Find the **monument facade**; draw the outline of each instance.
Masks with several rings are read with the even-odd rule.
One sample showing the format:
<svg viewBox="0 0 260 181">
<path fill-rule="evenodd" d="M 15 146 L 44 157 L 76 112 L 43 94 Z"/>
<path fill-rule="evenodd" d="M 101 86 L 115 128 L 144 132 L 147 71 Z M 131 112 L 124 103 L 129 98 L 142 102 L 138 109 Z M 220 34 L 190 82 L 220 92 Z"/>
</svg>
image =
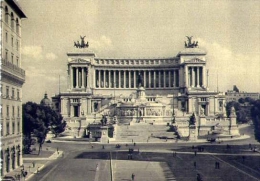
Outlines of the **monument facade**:
<svg viewBox="0 0 260 181">
<path fill-rule="evenodd" d="M 103 115 L 107 116 L 108 120 L 115 121 L 119 124 L 146 123 L 165 124 L 170 124 L 174 113 L 180 130 L 182 126 L 187 127 L 186 123 L 189 117 L 194 113 L 197 118 L 198 128 L 202 130 L 199 134 L 205 134 L 216 124 L 213 120 L 220 117 L 226 117 L 225 102 L 225 95 L 209 90 L 208 85 L 208 72 L 206 68 L 206 52 L 198 47 L 198 42 L 192 41 L 192 37 L 188 37 L 188 42 L 185 42 L 185 48 L 174 57 L 162 58 L 103 58 L 96 57 L 96 54 L 87 48 L 92 46 L 81 37 L 81 43 L 75 44 L 76 49 L 72 52 L 67 53 L 68 59 L 68 90 L 53 97 L 55 109 L 59 111 L 74 131 L 74 135 L 79 137 L 84 135 L 84 130 L 89 123 L 98 122 Z M 200 117 L 207 119 L 203 126 Z"/>
</svg>

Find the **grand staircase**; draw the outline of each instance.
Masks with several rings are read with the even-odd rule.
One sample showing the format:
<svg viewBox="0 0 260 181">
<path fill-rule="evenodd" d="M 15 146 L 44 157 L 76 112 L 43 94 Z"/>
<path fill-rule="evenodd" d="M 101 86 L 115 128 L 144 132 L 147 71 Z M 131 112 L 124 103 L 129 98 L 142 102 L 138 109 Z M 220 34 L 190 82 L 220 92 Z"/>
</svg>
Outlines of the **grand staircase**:
<svg viewBox="0 0 260 181">
<path fill-rule="evenodd" d="M 154 125 L 143 123 L 137 123 L 139 124 L 129 125 L 122 125 L 118 126 L 118 125 L 114 127 L 114 139 L 110 140 L 113 142 L 160 142 L 175 138 L 174 132 L 167 132 L 168 129 L 169 131 L 169 126 L 163 125 Z"/>
</svg>

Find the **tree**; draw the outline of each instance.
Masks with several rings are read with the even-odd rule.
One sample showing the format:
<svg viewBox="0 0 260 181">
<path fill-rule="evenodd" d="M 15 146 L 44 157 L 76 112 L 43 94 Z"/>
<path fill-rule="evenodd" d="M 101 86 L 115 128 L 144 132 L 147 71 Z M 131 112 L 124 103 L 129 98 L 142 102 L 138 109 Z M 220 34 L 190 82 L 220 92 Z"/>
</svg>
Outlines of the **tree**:
<svg viewBox="0 0 260 181">
<path fill-rule="evenodd" d="M 38 154 L 40 154 L 41 149 L 46 137 L 47 133 L 51 130 L 57 137 L 57 135 L 65 130 L 66 122 L 63 122 L 63 120 L 62 116 L 53 110 L 49 107 L 41 105 L 32 102 L 28 102 L 25 104 L 23 104 L 23 124 L 24 144 L 24 148 L 26 148 L 26 151 L 30 150 L 32 135 L 36 137 L 39 145 L 39 150 Z"/>
<path fill-rule="evenodd" d="M 244 104 L 246 102 L 244 98 L 239 98 L 238 101 L 240 104 Z"/>
<path fill-rule="evenodd" d="M 256 102 L 255 100 L 251 109 L 251 116 L 253 120 L 254 125 L 255 135 L 256 141 L 257 139 L 260 143 L 260 100 L 256 100 Z"/>
</svg>

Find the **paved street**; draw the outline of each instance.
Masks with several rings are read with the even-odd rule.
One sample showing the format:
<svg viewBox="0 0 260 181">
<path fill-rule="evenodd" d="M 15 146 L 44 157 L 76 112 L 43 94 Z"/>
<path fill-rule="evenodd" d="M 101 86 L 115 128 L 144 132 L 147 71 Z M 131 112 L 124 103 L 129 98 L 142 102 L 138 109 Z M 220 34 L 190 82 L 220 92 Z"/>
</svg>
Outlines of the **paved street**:
<svg viewBox="0 0 260 181">
<path fill-rule="evenodd" d="M 75 180 L 98 181 L 107 181 L 111 180 L 116 181 L 130 181 L 133 172 L 135 176 L 135 180 L 147 181 L 170 180 L 177 180 L 181 181 L 192 180 L 196 181 L 196 174 L 200 173 L 204 180 L 216 181 L 225 180 L 260 180 L 260 154 L 251 150 L 248 144 L 257 144 L 252 137 L 251 139 L 235 141 L 231 140 L 220 144 L 216 143 L 159 143 L 155 144 L 151 143 L 139 143 L 134 146 L 132 143 L 124 144 L 120 144 L 122 148 L 115 148 L 115 144 L 106 144 L 82 142 L 54 142 L 44 145 L 56 149 L 63 150 L 63 156 L 53 161 L 48 161 L 39 173 L 35 174 L 29 181 L 58 181 L 62 180 L 68 181 Z M 134 152 L 129 159 L 129 148 L 133 148 Z M 246 134 L 252 128 L 248 127 L 242 129 Z M 215 162 L 220 162 L 220 169 L 215 168 Z M 197 147 L 203 147 L 205 151 L 199 151 Z M 196 161 L 196 167 L 193 165 Z M 244 161 L 241 156 L 245 157 Z M 175 156 L 172 154 L 176 152 Z"/>
</svg>

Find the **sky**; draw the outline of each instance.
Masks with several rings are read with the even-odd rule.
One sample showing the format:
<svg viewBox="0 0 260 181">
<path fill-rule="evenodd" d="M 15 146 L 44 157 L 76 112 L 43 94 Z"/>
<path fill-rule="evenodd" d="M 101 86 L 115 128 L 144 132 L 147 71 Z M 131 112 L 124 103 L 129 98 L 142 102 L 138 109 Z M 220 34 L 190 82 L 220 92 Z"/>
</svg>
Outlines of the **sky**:
<svg viewBox="0 0 260 181">
<path fill-rule="evenodd" d="M 227 91 L 232 89 L 235 84 L 241 91 L 252 92 L 260 92 L 260 0 L 167 0 L 163 1 L 159 0 L 122 1 L 102 0 L 17 0 L 27 17 L 22 22 L 22 67 L 26 72 L 26 79 L 23 88 L 23 102 L 31 101 L 39 102 L 47 91 L 49 98 L 60 91 L 67 91 L 67 53 L 74 50 L 74 41 L 80 40 L 80 36 L 86 36 L 85 41 L 89 42 L 89 49 L 95 52 L 97 57 L 129 58 L 160 57 L 175 57 L 184 47 L 184 41 L 188 40 L 185 36 L 193 36 L 193 40 L 199 42 L 199 47 L 207 51 L 207 69 L 209 69 L 209 85 L 211 90 Z"/>
</svg>

